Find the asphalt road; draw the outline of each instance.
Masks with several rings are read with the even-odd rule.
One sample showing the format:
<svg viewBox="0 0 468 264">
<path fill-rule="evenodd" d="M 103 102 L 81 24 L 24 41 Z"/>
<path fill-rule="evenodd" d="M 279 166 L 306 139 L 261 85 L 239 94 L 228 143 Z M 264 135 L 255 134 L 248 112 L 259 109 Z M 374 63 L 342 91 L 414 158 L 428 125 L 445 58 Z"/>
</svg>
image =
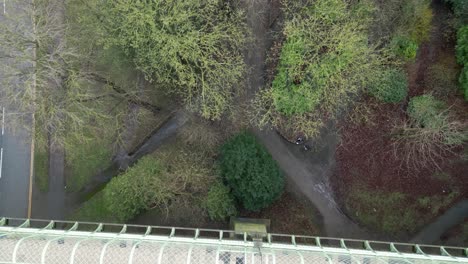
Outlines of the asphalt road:
<svg viewBox="0 0 468 264">
<path fill-rule="evenodd" d="M 29 195 L 30 169 L 31 147 L 31 133 L 25 129 L 18 129 L 12 131 L 13 126 L 9 124 L 14 124 L 19 113 L 14 104 L 9 104 L 4 102 L 4 105 L 0 105 L 0 109 L 5 108 L 5 116 L 0 110 L 0 118 L 4 119 L 2 125 L 4 133 L 1 135 L 0 146 L 3 150 L 3 154 L 0 158 L 0 168 L 1 172 L 0 185 L 0 216 L 19 217 L 28 217 Z M 28 1 L 18 2 L 14 5 L 12 1 L 5 0 L 1 0 L 0 13 L 0 23 L 5 24 L 9 22 L 5 14 L 14 15 L 22 10 L 19 3 L 25 3 Z M 22 82 L 19 80 L 14 83 L 18 89 L 22 89 Z M 17 21 L 13 26 L 17 26 L 26 21 Z M 4 59 L 0 62 L 3 64 L 10 63 Z M 0 92 L 5 91 L 6 87 L 0 87 Z M 27 63 L 18 67 L 27 67 Z M 2 78 L 2 73 L 0 70 L 0 78 Z M 0 43 L 0 50 L 2 49 Z M 27 123 L 31 123 L 26 120 Z"/>
<path fill-rule="evenodd" d="M 23 131 L 16 131 L 13 134 L 9 129 L 5 129 L 2 142 L 3 153 L 0 183 L 0 216 L 19 217 L 23 218 L 27 217 L 29 188 L 30 168 L 30 146 L 31 142 L 30 133 Z"/>
</svg>

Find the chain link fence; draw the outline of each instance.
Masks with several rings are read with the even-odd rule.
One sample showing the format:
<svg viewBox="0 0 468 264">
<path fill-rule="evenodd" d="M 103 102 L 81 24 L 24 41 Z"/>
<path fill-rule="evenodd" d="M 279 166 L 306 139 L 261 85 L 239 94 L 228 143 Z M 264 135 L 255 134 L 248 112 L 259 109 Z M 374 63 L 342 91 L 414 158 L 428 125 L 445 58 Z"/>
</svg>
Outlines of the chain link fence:
<svg viewBox="0 0 468 264">
<path fill-rule="evenodd" d="M 229 231 L 177 228 L 95 224 L 94 231 L 89 231 L 92 226 L 87 222 L 81 231 L 79 223 L 55 222 L 44 223 L 41 228 L 34 227 L 28 220 L 18 225 L 7 225 L 8 220 L 4 219 L 0 222 L 0 263 L 32 263 L 62 264 L 66 263 L 81 264 L 101 263 L 124 264 L 138 263 L 181 264 L 242 264 L 269 263 L 273 264 L 340 263 L 346 264 L 357 263 L 468 263 L 467 249 L 389 243 L 282 235 L 268 235 L 262 240 L 253 241 L 248 234 L 239 235 Z M 133 232 L 138 229 L 143 230 L 142 233 Z M 165 231 L 169 234 L 162 235 Z M 382 249 L 388 246 L 388 250 Z"/>
</svg>

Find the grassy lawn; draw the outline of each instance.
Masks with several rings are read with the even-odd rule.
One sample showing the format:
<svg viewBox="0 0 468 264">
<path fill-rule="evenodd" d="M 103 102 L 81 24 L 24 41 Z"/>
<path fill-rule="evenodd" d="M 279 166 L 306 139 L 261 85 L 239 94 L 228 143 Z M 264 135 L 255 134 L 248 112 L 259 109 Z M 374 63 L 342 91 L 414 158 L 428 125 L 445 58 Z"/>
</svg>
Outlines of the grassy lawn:
<svg viewBox="0 0 468 264">
<path fill-rule="evenodd" d="M 352 217 L 362 224 L 370 228 L 387 234 L 394 235 L 410 234 L 415 232 L 424 225 L 432 221 L 445 208 L 458 197 L 459 193 L 455 191 L 445 195 L 438 195 L 414 197 L 400 192 L 385 192 L 377 190 L 373 190 L 365 186 L 356 184 L 350 191 L 345 199 L 345 204 L 346 208 Z"/>
</svg>

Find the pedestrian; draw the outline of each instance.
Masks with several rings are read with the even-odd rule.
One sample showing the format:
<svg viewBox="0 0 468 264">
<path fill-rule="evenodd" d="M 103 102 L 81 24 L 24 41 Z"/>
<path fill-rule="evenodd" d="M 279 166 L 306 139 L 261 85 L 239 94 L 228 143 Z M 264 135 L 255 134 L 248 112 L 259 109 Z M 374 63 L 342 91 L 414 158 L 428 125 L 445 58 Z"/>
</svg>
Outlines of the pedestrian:
<svg viewBox="0 0 468 264">
<path fill-rule="evenodd" d="M 298 145 L 302 144 L 304 141 L 302 137 L 298 137 L 296 140 L 295 144 Z"/>
</svg>

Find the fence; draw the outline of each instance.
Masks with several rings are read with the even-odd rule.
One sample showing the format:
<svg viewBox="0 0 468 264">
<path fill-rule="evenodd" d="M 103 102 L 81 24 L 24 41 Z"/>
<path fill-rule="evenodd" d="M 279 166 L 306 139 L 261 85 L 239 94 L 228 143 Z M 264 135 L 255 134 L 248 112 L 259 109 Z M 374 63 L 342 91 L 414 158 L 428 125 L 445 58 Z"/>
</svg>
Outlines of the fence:
<svg viewBox="0 0 468 264">
<path fill-rule="evenodd" d="M 0 223 L 0 263 L 33 263 L 62 264 L 66 263 L 79 264 L 101 263 L 124 264 L 139 263 L 176 264 L 180 263 L 189 264 L 242 264 L 269 263 L 273 264 L 314 263 L 415 263 L 468 263 L 468 249 L 461 248 L 354 240 L 273 234 L 269 234 L 261 241 L 252 240 L 250 234 L 236 234 L 232 231 L 150 226 L 108 224 L 81 222 L 51 221 L 1 218 Z"/>
</svg>

